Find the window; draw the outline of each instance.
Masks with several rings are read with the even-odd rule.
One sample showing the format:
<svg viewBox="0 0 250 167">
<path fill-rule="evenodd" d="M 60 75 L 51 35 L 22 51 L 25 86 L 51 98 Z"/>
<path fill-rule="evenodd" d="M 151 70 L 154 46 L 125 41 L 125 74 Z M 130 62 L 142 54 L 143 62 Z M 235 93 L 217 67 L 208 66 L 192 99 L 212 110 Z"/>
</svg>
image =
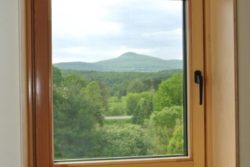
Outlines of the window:
<svg viewBox="0 0 250 167">
<path fill-rule="evenodd" d="M 184 27 L 184 14 L 185 3 L 181 1 L 164 1 L 160 0 L 146 1 L 135 0 L 131 1 L 124 0 L 108 1 L 88 1 L 76 0 L 72 1 L 52 0 L 52 33 L 53 91 L 54 155 L 57 162 L 64 161 L 81 160 L 158 157 L 171 156 L 181 156 L 188 155 L 187 148 L 187 137 L 186 82 L 185 78 L 186 70 L 186 59 Z"/>
<path fill-rule="evenodd" d="M 33 83 L 35 122 L 34 127 L 35 133 L 36 163 L 40 166 L 82 166 L 91 165 L 96 166 L 105 165 L 130 166 L 134 164 L 138 166 L 181 166 L 200 167 L 204 166 L 204 106 L 200 104 L 199 87 L 194 81 L 194 74 L 196 70 L 203 71 L 203 14 L 201 1 L 176 1 L 171 3 L 179 3 L 181 14 L 180 20 L 186 20 L 186 22 L 181 22 L 180 26 L 185 33 L 181 36 L 181 57 L 183 61 L 174 73 L 162 73 L 163 78 L 157 78 L 157 72 L 166 69 L 158 64 L 150 69 L 150 64 L 141 66 L 137 65 L 129 68 L 118 63 L 107 66 L 95 66 L 99 63 L 88 63 L 88 72 L 72 71 L 69 63 L 56 64 L 52 71 L 52 59 L 56 58 L 56 50 L 62 39 L 55 39 L 56 31 L 63 31 L 63 26 L 57 26 L 53 11 L 53 3 L 46 1 L 34 0 L 34 20 L 33 28 L 34 32 Z M 184 93 L 177 93 L 181 102 L 177 104 L 162 104 L 159 99 L 164 97 L 159 90 L 164 88 L 164 82 L 168 86 L 171 82 L 175 86 L 179 84 L 180 88 L 172 92 L 176 93 L 182 89 Z M 138 58 L 140 63 L 147 59 L 151 63 L 157 60 L 163 61 L 164 57 L 156 58 L 145 56 L 143 50 L 133 49 L 126 48 L 121 56 L 115 59 L 119 61 Z M 165 120 L 160 120 L 170 113 L 178 115 L 171 133 L 168 127 L 162 130 Z M 168 147 L 170 142 L 162 142 L 170 136 L 169 140 L 177 141 L 172 137 L 179 123 L 179 140 L 181 144 L 175 145 L 171 148 L 178 151 L 170 152 Z M 107 97 L 103 96 L 106 83 L 102 83 L 103 78 L 110 80 L 111 75 L 114 79 L 118 76 L 124 80 L 108 86 L 109 92 Z M 77 99 L 81 102 L 74 105 L 79 108 L 70 112 L 77 112 L 75 119 L 73 114 L 64 115 L 59 111 L 69 112 L 70 108 Z M 99 56 L 91 56 L 92 61 L 101 61 L 109 64 L 114 58 L 102 58 L 98 60 Z M 93 26 L 86 27 L 79 25 L 70 25 L 74 28 L 86 28 L 83 33 L 93 32 Z M 139 109 L 130 112 L 129 105 L 131 110 L 145 106 L 150 103 L 152 109 L 148 110 L 143 108 L 143 114 L 138 113 Z M 145 16 L 149 22 L 158 18 L 150 13 Z M 63 5 L 57 10 L 68 10 L 63 8 L 64 1 L 54 1 L 56 5 Z M 92 5 L 105 4 L 105 1 L 91 1 Z M 150 36 L 144 27 L 137 32 Z M 86 46 L 90 43 L 93 45 L 101 41 L 92 41 L 88 38 Z M 84 80 L 79 78 L 93 78 L 99 75 L 102 80 L 88 79 Z M 130 28 L 134 30 L 139 27 L 140 20 L 136 20 L 138 24 Z M 171 2 L 172 1 L 145 1 L 149 3 Z M 76 126 L 72 126 L 75 121 L 80 123 L 83 119 L 86 124 L 81 123 Z M 140 79 L 148 77 L 151 83 L 146 86 L 146 80 Z M 128 82 L 127 87 L 123 86 L 125 76 Z M 164 32 L 153 34 L 164 37 Z M 107 26 L 106 29 L 115 28 L 115 23 L 111 26 Z M 87 146 L 84 148 L 77 148 L 77 144 Z M 136 19 L 135 13 L 130 13 L 132 18 Z M 99 25 L 91 20 L 88 24 Z M 79 130 L 70 135 L 75 127 Z M 54 23 L 54 28 L 51 36 L 51 27 Z M 122 39 L 121 46 L 128 36 Z M 110 31 L 115 33 L 120 28 Z M 115 11 L 121 12 L 118 6 Z M 68 51 L 76 49 L 72 46 Z M 105 24 L 100 26 L 105 30 Z M 131 101 L 136 102 L 132 107 Z M 52 25 L 49 18 L 53 18 Z M 52 36 L 54 41 L 52 50 Z M 158 84 L 151 84 L 159 80 Z M 78 114 L 80 109 L 83 114 Z M 67 101 L 75 98 L 75 101 Z M 153 126 L 159 124 L 159 128 Z M 108 35 L 106 41 L 110 40 Z M 131 42 L 138 42 L 136 39 Z M 129 6 L 127 10 L 133 8 Z M 126 19 L 126 15 L 121 19 Z M 122 93 L 122 88 L 126 89 Z M 128 143 L 128 139 L 133 139 Z M 51 8 L 53 17 L 51 17 Z M 76 33 L 71 31 L 68 33 Z M 114 69 L 110 69 L 111 65 Z M 126 150 L 129 146 L 133 146 Z M 75 89 L 75 92 L 70 91 Z"/>
</svg>

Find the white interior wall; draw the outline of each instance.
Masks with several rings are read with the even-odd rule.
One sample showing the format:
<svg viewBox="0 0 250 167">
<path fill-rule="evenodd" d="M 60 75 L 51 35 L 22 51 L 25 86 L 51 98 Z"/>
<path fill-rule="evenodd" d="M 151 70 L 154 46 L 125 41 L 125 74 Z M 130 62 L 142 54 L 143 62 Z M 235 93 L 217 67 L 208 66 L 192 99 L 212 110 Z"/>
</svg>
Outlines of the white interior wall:
<svg viewBox="0 0 250 167">
<path fill-rule="evenodd" d="M 18 22 L 19 18 L 18 11 L 19 11 L 18 4 L 18 0 L 0 0 L 0 167 L 20 167 L 20 155 L 21 157 L 20 148 L 20 117 L 19 78 L 19 27 Z"/>
<path fill-rule="evenodd" d="M 238 36 L 239 70 L 239 84 L 240 92 L 239 90 L 240 96 L 239 95 L 240 100 L 240 163 L 240 167 L 249 167 L 250 165 L 250 17 L 250 0 L 238 0 Z"/>
</svg>

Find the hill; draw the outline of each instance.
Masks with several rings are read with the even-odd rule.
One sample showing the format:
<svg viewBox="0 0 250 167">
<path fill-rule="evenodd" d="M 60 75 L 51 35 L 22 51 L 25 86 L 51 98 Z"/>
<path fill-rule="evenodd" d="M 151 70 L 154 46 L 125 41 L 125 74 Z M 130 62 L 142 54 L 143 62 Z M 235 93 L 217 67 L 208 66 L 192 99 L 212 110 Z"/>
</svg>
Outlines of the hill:
<svg viewBox="0 0 250 167">
<path fill-rule="evenodd" d="M 85 71 L 108 71 L 125 72 L 129 72 L 133 71 L 138 72 L 155 72 L 165 70 L 181 69 L 182 67 L 182 60 L 165 60 L 158 58 L 145 55 L 139 54 L 132 52 L 127 52 L 116 58 L 111 59 L 97 62 L 93 63 L 80 62 L 76 62 L 58 63 L 53 65 L 61 69 L 67 69 Z"/>
</svg>

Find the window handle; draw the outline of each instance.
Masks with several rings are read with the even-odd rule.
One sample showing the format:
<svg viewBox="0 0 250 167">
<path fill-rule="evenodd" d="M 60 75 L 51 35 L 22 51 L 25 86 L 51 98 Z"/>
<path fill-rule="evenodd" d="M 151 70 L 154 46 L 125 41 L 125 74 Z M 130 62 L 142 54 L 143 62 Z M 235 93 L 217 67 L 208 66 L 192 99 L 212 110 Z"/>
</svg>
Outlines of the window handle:
<svg viewBox="0 0 250 167">
<path fill-rule="evenodd" d="M 199 102 L 201 106 L 203 103 L 203 79 L 202 72 L 198 70 L 196 70 L 194 74 L 195 78 L 195 83 L 198 84 L 199 84 Z"/>
</svg>

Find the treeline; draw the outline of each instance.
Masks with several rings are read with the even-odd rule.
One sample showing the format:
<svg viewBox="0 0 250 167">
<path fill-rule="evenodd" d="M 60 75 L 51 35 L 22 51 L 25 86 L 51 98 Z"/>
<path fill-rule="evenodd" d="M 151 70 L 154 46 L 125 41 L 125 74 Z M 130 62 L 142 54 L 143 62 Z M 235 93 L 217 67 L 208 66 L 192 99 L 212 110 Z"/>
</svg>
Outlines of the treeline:
<svg viewBox="0 0 250 167">
<path fill-rule="evenodd" d="M 135 156 L 168 155 L 184 154 L 183 109 L 183 84 L 181 71 L 168 71 L 156 73 L 132 73 L 98 72 L 88 72 L 62 71 L 57 68 L 53 68 L 53 98 L 54 128 L 55 160 L 71 159 Z M 109 116 L 131 116 L 131 119 L 105 119 Z"/>
<path fill-rule="evenodd" d="M 180 73 L 182 71 L 180 70 L 169 70 L 157 72 L 109 72 L 91 71 L 87 71 L 67 70 L 61 70 L 62 73 L 65 77 L 73 75 L 78 77 L 83 80 L 88 81 L 97 81 L 105 85 L 108 90 L 109 88 L 108 92 L 110 96 L 122 96 L 126 95 L 127 92 L 139 92 L 148 90 L 152 89 L 156 90 L 161 82 L 176 73 Z"/>
</svg>

